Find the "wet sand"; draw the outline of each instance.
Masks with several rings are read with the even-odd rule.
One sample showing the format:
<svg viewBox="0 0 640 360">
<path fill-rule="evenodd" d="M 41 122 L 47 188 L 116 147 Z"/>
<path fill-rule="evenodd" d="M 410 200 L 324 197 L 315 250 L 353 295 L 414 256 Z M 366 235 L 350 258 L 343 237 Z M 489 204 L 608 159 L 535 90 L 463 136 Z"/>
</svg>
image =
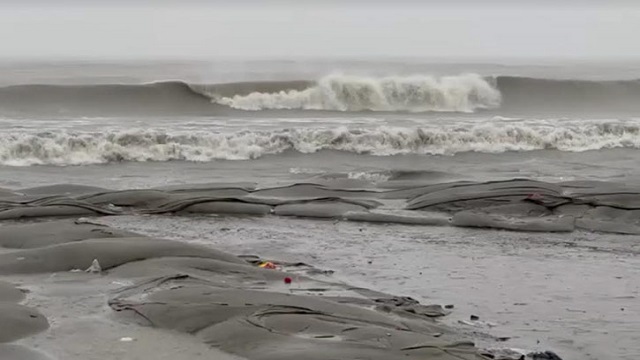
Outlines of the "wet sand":
<svg viewBox="0 0 640 360">
<path fill-rule="evenodd" d="M 7 302 L 0 303 L 0 316 L 6 326 L 0 334 L 0 341 L 6 343 L 51 329 L 38 337 L 23 342 L 32 346 L 5 348 L 6 359 L 75 358 L 141 358 L 155 357 L 159 348 L 145 346 L 176 332 L 195 336 L 193 340 L 171 339 L 173 355 L 186 356 L 182 349 L 189 348 L 195 339 L 209 346 L 250 359 L 296 359 L 302 356 L 320 359 L 335 357 L 380 359 L 392 357 L 448 359 L 474 359 L 478 351 L 471 342 L 434 319 L 447 313 L 442 307 L 420 305 L 417 301 L 339 283 L 312 279 L 304 275 L 258 267 L 259 258 L 242 258 L 203 246 L 142 236 L 130 237 L 106 227 L 76 220 L 6 225 L 2 227 L 2 239 L 42 236 L 50 225 L 59 230 L 50 244 L 27 244 L 0 255 L 0 274 L 30 292 L 27 306 L 11 303 L 20 300 L 20 292 L 5 284 Z M 215 350 L 199 346 L 194 358 L 217 355 Z M 287 283 L 293 275 L 297 285 L 303 285 L 305 290 L 294 292 Z M 165 333 L 147 330 L 149 327 L 169 330 Z M 39 348 L 44 349 L 48 355 L 32 352 Z M 300 264 L 290 264 L 294 269 L 307 268 Z"/>
<path fill-rule="evenodd" d="M 257 252 L 269 257 L 296 259 L 315 264 L 320 268 L 336 270 L 332 277 L 360 286 L 412 297 L 426 303 L 454 304 L 454 312 L 440 320 L 466 334 L 478 344 L 487 344 L 484 336 L 472 333 L 478 331 L 500 337 L 511 337 L 502 346 L 531 349 L 554 349 L 566 359 L 635 359 L 638 353 L 640 316 L 636 303 L 640 294 L 640 283 L 637 279 L 640 271 L 640 242 L 633 236 L 581 232 L 553 234 L 543 234 L 468 229 L 343 222 L 331 223 L 300 219 L 249 219 L 234 217 L 217 218 L 214 222 L 210 217 L 183 218 L 179 221 L 162 217 L 111 217 L 102 219 L 111 225 L 182 241 L 193 241 L 222 249 L 239 249 L 247 253 Z M 480 322 L 469 322 L 470 315 L 480 315 Z"/>
<path fill-rule="evenodd" d="M 522 179 L 484 183 L 400 184 L 382 189 L 356 186 L 358 182 L 309 183 L 262 189 L 249 185 L 215 184 L 118 191 L 86 186 L 62 185 L 3 191 L 0 198 L 0 273 L 3 282 L 0 316 L 14 325 L 0 333 L 1 342 L 20 342 L 1 346 L 8 359 L 78 359 L 100 354 L 99 358 L 147 358 L 180 354 L 192 358 L 220 357 L 219 351 L 249 359 L 356 359 L 361 358 L 472 359 L 489 358 L 486 348 L 524 346 L 540 352 L 548 349 L 601 359 L 594 349 L 570 342 L 603 338 L 592 332 L 585 337 L 566 335 L 568 328 L 579 332 L 587 317 L 598 313 L 606 334 L 621 331 L 612 344 L 606 335 L 601 345 L 610 346 L 609 354 L 625 360 L 637 342 L 631 330 L 639 314 L 632 304 L 639 291 L 632 275 L 637 269 L 637 248 L 631 241 L 594 244 L 578 239 L 586 231 L 622 234 L 640 234 L 636 213 L 640 203 L 640 190 L 621 184 L 591 182 L 547 183 Z M 474 252 L 489 233 L 479 227 L 519 232 L 499 232 L 486 251 Z M 452 310 L 436 305 L 425 305 L 405 295 L 454 304 L 453 316 L 445 316 Z M 615 274 L 594 278 L 615 253 Z M 560 318 L 554 327 L 539 318 L 544 308 Z M 539 345 L 540 336 L 526 334 L 540 327 L 536 321 L 543 321 L 548 337 Z M 602 310 L 603 304 L 619 306 L 626 315 L 620 318 Z M 266 255 L 279 264 L 280 270 L 259 268 Z M 542 233 L 557 242 L 549 244 L 524 231 Z M 337 275 L 322 271 L 323 266 L 340 270 Z M 530 355 L 534 359 L 554 359 L 553 355 Z M 558 312 L 557 305 L 572 304 L 565 312 Z M 517 329 L 527 320 L 534 324 L 522 331 Z M 240 228 L 244 236 L 229 235 Z M 526 287 L 519 275 L 528 274 Z M 557 253 L 564 244 L 572 250 Z M 598 255 L 582 261 L 591 251 Z M 580 302 L 567 294 L 588 299 Z M 467 320 L 473 314 L 481 320 Z"/>
</svg>

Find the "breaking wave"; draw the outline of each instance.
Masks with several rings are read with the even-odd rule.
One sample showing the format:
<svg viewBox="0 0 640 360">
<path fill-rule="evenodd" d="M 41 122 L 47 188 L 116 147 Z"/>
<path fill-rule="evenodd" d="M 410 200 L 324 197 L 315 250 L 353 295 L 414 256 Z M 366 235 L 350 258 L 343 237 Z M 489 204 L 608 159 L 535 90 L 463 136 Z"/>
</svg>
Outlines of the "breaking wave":
<svg viewBox="0 0 640 360">
<path fill-rule="evenodd" d="M 247 95 L 236 95 L 232 97 L 214 97 L 217 103 L 244 110 L 286 109 L 350 111 L 425 112 L 431 111 L 442 112 L 473 112 L 479 109 L 497 108 L 500 104 L 501 94 L 488 80 L 474 74 L 436 78 L 429 76 L 395 77 L 376 78 L 345 76 L 328 76 L 321 79 L 314 86 L 301 90 L 290 90 L 271 93 L 253 92 Z"/>
<path fill-rule="evenodd" d="M 190 84 L 179 81 L 134 85 L 18 85 L 0 88 L 0 114 L 7 116 L 153 116 L 211 116 L 236 114 L 240 111 L 279 110 L 302 111 L 312 110 L 354 112 L 366 111 L 403 112 L 474 112 L 485 110 L 534 113 L 538 114 L 551 111 L 570 112 L 629 112 L 634 114 L 640 111 L 640 80 L 612 81 L 560 80 L 503 76 L 485 77 L 475 74 L 463 74 L 453 76 L 437 77 L 422 75 L 403 77 L 361 77 L 345 75 L 330 75 L 317 80 L 249 82 L 218 84 Z"/>
<path fill-rule="evenodd" d="M 497 153 L 511 151 L 528 151 L 542 149 L 557 149 L 563 151 L 580 151 L 613 148 L 640 148 L 640 124 L 632 123 L 599 121 L 551 124 L 501 123 L 485 123 L 466 126 L 457 125 L 428 128 L 408 128 L 380 127 L 367 129 L 333 128 L 306 128 L 265 131 L 243 131 L 231 133 L 194 132 L 188 133 L 144 130 L 110 131 L 99 133 L 58 131 L 34 133 L 0 133 L 0 165 L 23 166 L 48 164 L 65 165 L 99 164 L 128 161 L 134 162 L 175 160 L 201 162 L 217 160 L 246 160 L 259 158 L 265 155 L 293 151 L 311 153 L 323 150 L 332 150 L 380 156 L 402 154 L 451 155 L 462 152 L 476 152 Z"/>
</svg>

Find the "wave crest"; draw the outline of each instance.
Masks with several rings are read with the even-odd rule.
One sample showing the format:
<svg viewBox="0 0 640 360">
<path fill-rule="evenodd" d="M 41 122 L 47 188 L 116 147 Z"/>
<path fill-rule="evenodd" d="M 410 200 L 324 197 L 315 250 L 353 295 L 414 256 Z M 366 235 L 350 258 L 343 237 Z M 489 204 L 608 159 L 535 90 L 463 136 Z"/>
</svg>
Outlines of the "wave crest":
<svg viewBox="0 0 640 360">
<path fill-rule="evenodd" d="M 237 95 L 229 97 L 219 97 L 214 100 L 220 104 L 243 110 L 290 109 L 349 111 L 382 111 L 425 112 L 429 111 L 448 112 L 472 112 L 478 109 L 496 108 L 500 106 L 501 96 L 500 92 L 484 78 L 475 74 L 436 78 L 429 76 L 393 77 L 376 78 L 332 75 L 319 80 L 316 85 L 303 90 L 291 90 L 268 93 L 254 92 L 247 95 Z"/>
</svg>

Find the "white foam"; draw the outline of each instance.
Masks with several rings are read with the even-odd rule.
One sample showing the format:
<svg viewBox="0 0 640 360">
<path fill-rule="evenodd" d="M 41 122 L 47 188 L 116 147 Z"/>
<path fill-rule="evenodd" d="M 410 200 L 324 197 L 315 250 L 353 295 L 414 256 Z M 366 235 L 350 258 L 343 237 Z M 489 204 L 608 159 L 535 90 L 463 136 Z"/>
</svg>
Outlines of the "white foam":
<svg viewBox="0 0 640 360">
<path fill-rule="evenodd" d="M 389 173 L 381 172 L 368 172 L 365 171 L 361 172 L 348 172 L 348 178 L 351 179 L 368 181 L 374 183 L 384 182 L 388 181 L 391 177 Z"/>
<path fill-rule="evenodd" d="M 324 170 L 309 168 L 301 168 L 297 167 L 295 168 L 290 168 L 289 171 L 290 174 L 299 175 L 319 175 L 325 173 L 325 171 Z"/>
<path fill-rule="evenodd" d="M 501 95 L 497 89 L 481 76 L 473 74 L 435 78 L 430 76 L 391 77 L 375 78 L 337 75 L 328 76 L 319 80 L 316 86 L 300 91 L 294 90 L 271 93 L 254 92 L 244 96 L 222 97 L 215 99 L 217 103 L 244 110 L 287 109 L 354 111 L 370 110 L 375 111 L 394 111 L 417 112 L 435 111 L 446 112 L 472 112 L 478 109 L 496 108 L 500 105 Z"/>
<path fill-rule="evenodd" d="M 474 152 L 497 153 L 509 151 L 528 151 L 542 149 L 557 149 L 563 151 L 581 151 L 614 148 L 640 148 L 640 124 L 635 122 L 599 121 L 541 122 L 482 122 L 463 124 L 453 124 L 414 128 L 402 128 L 386 126 L 363 128 L 336 127 L 330 128 L 298 128 L 285 130 L 255 131 L 246 130 L 229 133 L 197 131 L 156 131 L 148 130 L 106 131 L 101 133 L 57 131 L 38 133 L 0 133 L 0 164 L 14 166 L 45 165 L 74 165 L 97 164 L 124 161 L 164 161 L 179 160 L 201 162 L 223 159 L 230 160 L 247 160 L 291 150 L 303 153 L 311 153 L 323 150 L 334 150 L 375 155 L 416 154 L 451 155 L 462 152 Z"/>
</svg>

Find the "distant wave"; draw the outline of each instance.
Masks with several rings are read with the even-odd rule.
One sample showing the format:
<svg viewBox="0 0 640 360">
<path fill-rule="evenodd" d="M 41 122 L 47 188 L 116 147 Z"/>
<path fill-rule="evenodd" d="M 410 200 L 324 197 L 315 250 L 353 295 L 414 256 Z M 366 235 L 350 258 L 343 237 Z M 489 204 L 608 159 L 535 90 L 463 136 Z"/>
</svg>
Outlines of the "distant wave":
<svg viewBox="0 0 640 360">
<path fill-rule="evenodd" d="M 580 151 L 613 148 L 640 148 L 640 124 L 602 121 L 597 122 L 536 125 L 521 123 L 494 122 L 465 126 L 446 126 L 435 128 L 406 128 L 382 127 L 367 129 L 351 129 L 344 127 L 329 129 L 309 128 L 269 131 L 244 131 L 232 133 L 191 132 L 187 133 L 141 130 L 117 131 L 97 133 L 74 133 L 61 130 L 37 133 L 0 133 L 0 165 L 25 166 L 43 164 L 66 165 L 99 164 L 126 161 L 136 162 L 180 160 L 184 161 L 205 162 L 219 159 L 234 160 L 256 159 L 268 154 L 276 154 L 288 151 L 311 153 L 323 150 L 333 150 L 381 156 L 400 154 L 420 154 L 451 155 L 462 152 L 476 152 L 497 153 L 511 151 L 528 151 L 540 149 L 557 149 L 563 151 Z"/>
<path fill-rule="evenodd" d="M 193 90 L 190 85 L 182 82 L 177 81 L 138 85 L 18 85 L 0 88 L 0 112 L 6 115 L 79 116 L 103 115 L 107 116 L 128 115 L 147 115 L 151 116 L 174 115 L 207 115 L 214 114 L 221 106 L 212 103 L 210 98 Z"/>
<path fill-rule="evenodd" d="M 472 112 L 484 110 L 498 113 L 511 112 L 518 113 L 579 112 L 583 113 L 624 112 L 637 113 L 640 109 L 640 80 L 610 81 L 559 80 L 501 76 L 484 78 L 473 73 L 439 78 L 423 75 L 404 77 L 359 77 L 344 75 L 330 75 L 317 80 L 250 82 L 219 84 L 190 84 L 178 81 L 136 85 L 19 85 L 0 88 L 0 114 L 7 116 L 117 116 L 124 115 L 157 116 L 210 116 L 235 114 L 239 111 L 278 110 L 301 111 L 317 110 L 350 112 L 369 111 L 402 112 Z"/>
<path fill-rule="evenodd" d="M 586 113 L 591 112 L 613 111 L 620 112 L 635 112 L 640 111 L 640 80 L 608 81 L 567 80 L 547 79 L 540 79 L 521 77 L 500 76 L 492 80 L 503 96 L 501 109 L 506 110 L 535 111 L 539 113 L 544 113 L 548 110 L 566 110 Z"/>
</svg>

